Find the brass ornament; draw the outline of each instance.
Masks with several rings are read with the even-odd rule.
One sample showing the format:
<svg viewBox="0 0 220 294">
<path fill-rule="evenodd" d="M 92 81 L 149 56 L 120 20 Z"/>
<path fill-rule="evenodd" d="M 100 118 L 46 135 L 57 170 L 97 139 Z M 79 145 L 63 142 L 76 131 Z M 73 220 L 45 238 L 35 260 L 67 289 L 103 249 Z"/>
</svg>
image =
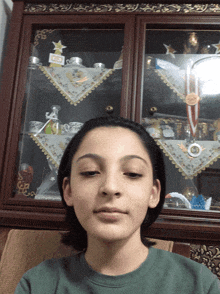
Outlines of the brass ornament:
<svg viewBox="0 0 220 294">
<path fill-rule="evenodd" d="M 149 111 L 149 114 L 152 115 L 158 111 L 157 107 L 151 107 Z"/>
<path fill-rule="evenodd" d="M 186 98 L 186 104 L 191 106 L 195 105 L 199 102 L 200 98 L 197 94 L 193 93 L 191 93 L 187 95 Z"/>
<path fill-rule="evenodd" d="M 114 109 L 111 105 L 108 105 L 105 109 L 106 113 L 111 114 L 113 113 Z"/>
<path fill-rule="evenodd" d="M 43 40 L 47 39 L 47 34 L 50 33 L 51 33 L 55 30 L 51 29 L 43 29 L 41 30 L 37 30 L 36 33 L 34 40 L 34 46 L 36 47 L 39 43 L 39 39 Z"/>
<path fill-rule="evenodd" d="M 30 183 L 32 182 L 33 176 L 33 171 L 31 167 L 28 168 L 28 169 L 18 172 L 17 186 L 17 190 L 16 194 L 18 195 L 22 195 L 28 197 L 33 197 L 35 196 L 35 192 L 34 191 L 28 192 L 28 191 L 30 187 Z"/>
</svg>

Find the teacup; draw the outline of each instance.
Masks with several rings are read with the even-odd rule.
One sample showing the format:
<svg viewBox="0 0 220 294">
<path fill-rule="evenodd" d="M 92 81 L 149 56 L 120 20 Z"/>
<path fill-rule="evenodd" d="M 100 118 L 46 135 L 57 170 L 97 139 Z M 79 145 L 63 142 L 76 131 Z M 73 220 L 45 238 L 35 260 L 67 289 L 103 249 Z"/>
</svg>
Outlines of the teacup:
<svg viewBox="0 0 220 294">
<path fill-rule="evenodd" d="M 28 68 L 31 69 L 36 69 L 40 64 L 41 66 L 40 59 L 39 58 L 34 56 L 30 56 L 29 59 L 29 63 Z"/>
<path fill-rule="evenodd" d="M 43 127 L 44 123 L 39 121 L 30 121 L 29 124 L 29 132 L 37 133 L 35 132 L 37 132 Z"/>
<path fill-rule="evenodd" d="M 74 65 L 78 66 L 82 65 L 82 59 L 78 57 L 71 57 L 71 58 L 66 60 L 66 63 L 69 65 Z"/>
<path fill-rule="evenodd" d="M 95 63 L 93 66 L 94 68 L 102 70 L 105 69 L 105 64 L 101 63 Z"/>
<path fill-rule="evenodd" d="M 64 124 L 63 129 L 65 133 L 69 133 L 72 134 L 77 133 L 80 129 L 82 127 L 83 123 L 77 122 L 71 122 L 68 124 Z"/>
<path fill-rule="evenodd" d="M 40 61 L 40 59 L 39 58 L 34 56 L 30 56 L 29 59 L 29 63 L 32 64 L 38 65 Z"/>
</svg>

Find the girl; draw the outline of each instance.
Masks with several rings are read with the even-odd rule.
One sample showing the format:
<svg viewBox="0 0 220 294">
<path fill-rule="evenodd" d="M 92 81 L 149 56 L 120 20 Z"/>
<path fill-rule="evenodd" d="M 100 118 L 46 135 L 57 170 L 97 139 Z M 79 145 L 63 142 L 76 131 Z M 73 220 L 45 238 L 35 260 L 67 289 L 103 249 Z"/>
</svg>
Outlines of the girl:
<svg viewBox="0 0 220 294">
<path fill-rule="evenodd" d="M 88 121 L 70 142 L 65 151 L 61 161 L 58 173 L 58 185 L 66 210 L 66 220 L 70 227 L 69 232 L 63 236 L 63 242 L 81 252 L 67 258 L 47 260 L 25 274 L 16 289 L 15 294 L 28 293 L 41 294 L 58 293 L 126 293 L 177 294 L 215 294 L 220 293 L 220 288 L 218 280 L 206 267 L 179 255 L 153 248 L 151 243 L 144 236 L 144 229 L 152 224 L 157 218 L 163 206 L 165 195 L 165 172 L 162 154 L 158 146 L 141 125 L 123 118 L 103 117 Z"/>
</svg>

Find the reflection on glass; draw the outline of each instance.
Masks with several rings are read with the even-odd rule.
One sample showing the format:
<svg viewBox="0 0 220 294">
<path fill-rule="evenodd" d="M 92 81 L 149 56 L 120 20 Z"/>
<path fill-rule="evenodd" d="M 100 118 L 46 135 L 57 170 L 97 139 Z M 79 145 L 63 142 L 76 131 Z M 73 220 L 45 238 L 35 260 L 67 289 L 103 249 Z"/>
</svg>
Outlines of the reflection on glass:
<svg viewBox="0 0 220 294">
<path fill-rule="evenodd" d="M 192 68 L 194 72 L 195 76 L 197 76 L 200 81 L 200 90 L 203 95 L 220 95 L 219 73 L 220 63 L 220 56 L 216 55 L 218 56 L 207 57 L 200 60 L 199 60 L 193 64 Z"/>
<path fill-rule="evenodd" d="M 114 110 L 112 115 L 120 116 L 121 79 L 123 60 L 123 47 L 124 31 L 122 25 L 102 25 L 79 25 L 73 28 L 51 29 L 39 27 L 33 30 L 31 43 L 32 49 L 29 59 L 29 63 L 27 71 L 27 81 L 22 114 L 23 119 L 19 145 L 17 185 L 13 197 L 21 199 L 56 200 L 61 201 L 59 194 L 56 180 L 58 167 L 64 150 L 70 140 L 82 126 L 83 122 L 97 116 L 107 115 L 105 110 L 108 105 Z"/>
<path fill-rule="evenodd" d="M 204 31 L 173 29 L 160 29 L 146 29 L 145 60 L 142 118 L 143 125 L 163 151 L 167 174 L 167 194 L 164 208 L 171 208 L 205 210 L 220 210 L 220 197 L 214 187 L 219 185 L 220 163 L 220 118 L 219 110 L 220 98 L 219 68 L 220 64 L 220 42 L 220 31 Z M 204 189 L 200 180 L 206 178 L 207 168 L 215 171 L 215 182 L 210 183 L 210 189 Z"/>
</svg>

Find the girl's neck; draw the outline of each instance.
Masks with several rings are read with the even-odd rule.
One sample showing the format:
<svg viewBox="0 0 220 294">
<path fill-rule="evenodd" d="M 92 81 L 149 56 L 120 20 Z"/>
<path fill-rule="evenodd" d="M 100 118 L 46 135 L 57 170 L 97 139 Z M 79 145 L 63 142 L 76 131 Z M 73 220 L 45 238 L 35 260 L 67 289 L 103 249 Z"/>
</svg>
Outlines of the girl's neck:
<svg viewBox="0 0 220 294">
<path fill-rule="evenodd" d="M 88 238 L 88 247 L 85 256 L 87 263 L 96 271 L 106 275 L 111 275 L 113 276 L 125 274 L 133 271 L 139 267 L 143 263 L 147 257 L 148 253 L 148 248 L 142 243 L 140 239 L 134 242 L 131 240 L 127 241 L 107 242 L 98 240 L 94 238 Z"/>
</svg>

